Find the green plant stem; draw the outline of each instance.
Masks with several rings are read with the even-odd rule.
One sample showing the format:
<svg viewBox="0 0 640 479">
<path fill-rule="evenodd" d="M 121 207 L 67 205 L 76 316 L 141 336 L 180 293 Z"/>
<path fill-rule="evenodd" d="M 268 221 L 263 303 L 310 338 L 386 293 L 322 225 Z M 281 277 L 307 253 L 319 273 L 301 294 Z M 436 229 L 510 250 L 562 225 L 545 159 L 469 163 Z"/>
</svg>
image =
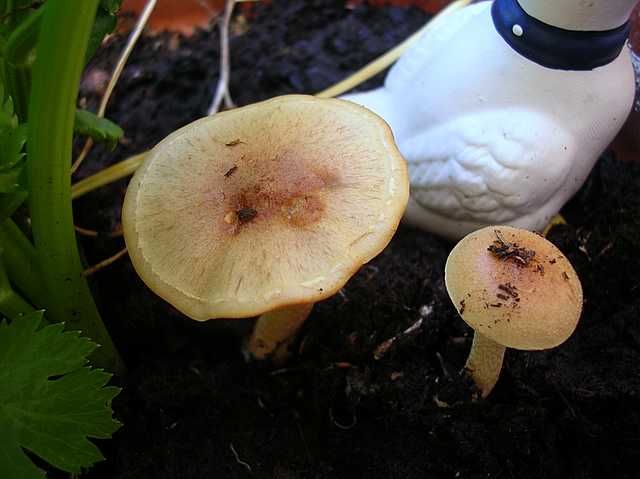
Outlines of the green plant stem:
<svg viewBox="0 0 640 479">
<path fill-rule="evenodd" d="M 45 297 L 44 290 L 40 276 L 36 251 L 33 245 L 16 224 L 10 219 L 3 222 L 0 226 L 0 244 L 4 250 L 3 255 L 3 259 L 7 273 L 13 283 L 22 294 L 24 294 L 31 303 L 40 308 L 45 308 Z"/>
<path fill-rule="evenodd" d="M 29 108 L 29 134 L 27 144 L 31 218 L 37 256 L 45 289 L 47 315 L 52 322 L 65 321 L 68 329 L 77 329 L 102 346 L 91 357 L 93 364 L 122 374 L 124 365 L 100 317 L 85 279 L 74 232 L 69 169 L 71 164 L 73 130 L 78 88 L 86 48 L 99 0 L 57 0 L 45 2 L 35 64 Z"/>
<path fill-rule="evenodd" d="M 24 315 L 35 311 L 35 309 L 11 288 L 6 272 L 1 262 L 0 263 L 0 314 L 13 321 Z"/>
</svg>

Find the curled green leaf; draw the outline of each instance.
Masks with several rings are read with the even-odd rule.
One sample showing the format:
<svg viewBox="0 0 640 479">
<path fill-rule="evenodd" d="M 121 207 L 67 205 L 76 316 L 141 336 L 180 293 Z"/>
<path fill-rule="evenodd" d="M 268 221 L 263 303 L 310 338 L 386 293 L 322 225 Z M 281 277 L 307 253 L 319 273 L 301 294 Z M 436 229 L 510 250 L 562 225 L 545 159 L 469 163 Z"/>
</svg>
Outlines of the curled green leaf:
<svg viewBox="0 0 640 479">
<path fill-rule="evenodd" d="M 91 137 L 94 141 L 105 143 L 113 149 L 123 135 L 123 130 L 115 123 L 105 118 L 101 118 L 91 112 L 84 110 L 76 110 L 75 119 L 74 132 L 78 134 Z"/>
</svg>

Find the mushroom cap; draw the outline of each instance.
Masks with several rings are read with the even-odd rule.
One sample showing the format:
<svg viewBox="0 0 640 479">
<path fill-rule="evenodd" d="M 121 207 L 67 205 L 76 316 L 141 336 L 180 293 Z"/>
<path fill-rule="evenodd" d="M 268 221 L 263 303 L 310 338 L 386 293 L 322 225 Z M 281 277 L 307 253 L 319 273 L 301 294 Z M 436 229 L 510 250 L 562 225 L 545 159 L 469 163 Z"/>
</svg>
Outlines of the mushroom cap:
<svg viewBox="0 0 640 479">
<path fill-rule="evenodd" d="M 250 317 L 285 306 L 315 302 L 335 294 L 361 266 L 383 250 L 396 230 L 408 200 L 409 184 L 405 161 L 395 145 L 390 128 L 379 116 L 352 102 L 291 94 L 200 119 L 174 132 L 154 148 L 134 176 L 126 194 L 122 216 L 124 235 L 133 265 L 143 280 L 155 293 L 195 320 Z"/>
<path fill-rule="evenodd" d="M 477 332 L 504 346 L 524 350 L 535 350 L 552 348 L 564 342 L 575 330 L 581 313 L 583 296 L 580 281 L 574 269 L 566 257 L 550 242 L 536 233 L 507 226 L 489 226 L 474 232 L 463 238 L 450 253 L 445 268 L 445 282 L 450 297 L 464 321 Z"/>
</svg>

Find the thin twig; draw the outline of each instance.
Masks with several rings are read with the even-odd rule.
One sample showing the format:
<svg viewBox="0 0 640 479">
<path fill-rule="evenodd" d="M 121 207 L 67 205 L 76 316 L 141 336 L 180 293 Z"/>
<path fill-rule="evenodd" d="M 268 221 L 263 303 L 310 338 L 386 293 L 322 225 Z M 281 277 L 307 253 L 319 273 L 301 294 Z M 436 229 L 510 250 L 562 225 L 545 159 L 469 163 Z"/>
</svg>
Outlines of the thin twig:
<svg viewBox="0 0 640 479">
<path fill-rule="evenodd" d="M 99 233 L 95 230 L 88 229 L 80 227 L 74 224 L 74 228 L 77 233 L 83 236 L 93 237 L 97 237 Z"/>
<path fill-rule="evenodd" d="M 85 228 L 75 225 L 74 228 L 77 233 L 84 236 L 92 237 L 96 237 L 100 236 L 112 238 L 119 237 L 123 235 L 122 229 L 118 229 L 114 231 L 108 232 L 102 232 L 90 229 Z"/>
<path fill-rule="evenodd" d="M 197 2 L 205 11 L 206 9 L 207 14 L 211 17 L 215 16 L 216 12 L 216 9 L 212 8 L 212 6 L 205 0 L 197 0 Z"/>
<path fill-rule="evenodd" d="M 297 427 L 300 436 L 304 446 L 308 462 L 311 463 L 313 462 L 313 458 L 310 451 L 302 426 L 300 422 L 300 416 L 298 412 L 294 412 L 294 417 Z"/>
<path fill-rule="evenodd" d="M 112 94 L 131 53 L 142 33 L 147 22 L 157 3 L 157 0 L 148 0 L 133 30 L 129 36 L 127 43 L 119 58 L 117 63 L 113 71 L 105 92 L 100 103 L 96 114 L 99 118 L 103 118 L 105 113 L 108 102 Z M 81 152 L 71 168 L 71 175 L 75 172 L 86 157 L 91 149 L 94 141 L 88 137 Z"/>
<path fill-rule="evenodd" d="M 243 466 L 250 472 L 252 472 L 252 469 L 250 465 L 246 462 L 241 460 L 232 443 L 230 443 L 230 449 L 233 454 L 235 459 L 237 463 Z"/>
<path fill-rule="evenodd" d="M 125 247 L 114 255 L 100 262 L 95 265 L 88 268 L 83 272 L 83 276 L 87 277 L 114 263 L 116 261 L 122 257 L 127 254 L 127 248 Z"/>
<path fill-rule="evenodd" d="M 352 419 L 350 424 L 346 425 L 344 425 L 340 423 L 335 419 L 332 408 L 329 408 L 329 415 L 330 419 L 334 425 L 340 429 L 345 430 L 349 430 L 356 426 L 357 422 L 357 417 L 354 413 L 352 416 Z"/>
<path fill-rule="evenodd" d="M 399 339 L 405 336 L 413 334 L 419 331 L 425 319 L 429 318 L 433 312 L 433 307 L 430 305 L 423 305 L 420 310 L 420 318 L 410 326 L 402 332 L 386 340 L 376 347 L 374 351 L 374 359 L 379 360 L 384 356 L 395 343 Z"/>
<path fill-rule="evenodd" d="M 71 176 L 75 173 L 90 151 L 94 143 L 93 139 L 90 137 L 85 140 L 83 147 L 74 163 L 72 165 L 70 172 Z"/>
<path fill-rule="evenodd" d="M 148 152 L 143 152 L 121 161 L 73 184 L 71 190 L 72 199 L 74 200 L 90 192 L 126 177 L 132 175 L 143 161 Z"/>
<path fill-rule="evenodd" d="M 229 25 L 233 10 L 236 0 L 226 0 L 224 14 L 219 23 L 220 35 L 220 72 L 218 82 L 213 100 L 208 110 L 208 115 L 213 115 L 218 112 L 224 99 L 226 108 L 233 108 L 234 105 L 229 92 L 230 63 L 229 44 Z"/>
</svg>

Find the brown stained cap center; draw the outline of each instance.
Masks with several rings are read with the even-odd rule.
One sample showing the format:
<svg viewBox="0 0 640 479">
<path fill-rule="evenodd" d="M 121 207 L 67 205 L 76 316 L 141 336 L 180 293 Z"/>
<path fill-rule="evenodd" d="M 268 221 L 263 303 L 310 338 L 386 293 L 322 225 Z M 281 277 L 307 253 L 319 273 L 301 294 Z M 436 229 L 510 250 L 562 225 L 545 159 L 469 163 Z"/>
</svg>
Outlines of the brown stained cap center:
<svg viewBox="0 0 640 479">
<path fill-rule="evenodd" d="M 316 196 L 305 195 L 294 197 L 283 203 L 280 211 L 284 218 L 292 225 L 298 227 L 303 227 L 317 222 L 320 220 L 325 209 L 325 204 Z"/>
<path fill-rule="evenodd" d="M 289 161 L 285 158 L 269 161 L 268 168 L 257 162 L 251 162 L 243 167 L 234 166 L 229 171 L 233 174 L 225 174 L 225 180 L 223 184 L 223 196 L 225 204 L 224 222 L 233 226 L 233 233 L 238 233 L 240 228 L 257 222 L 268 221 L 277 218 L 294 227 L 305 227 L 320 221 L 326 208 L 322 191 L 338 185 L 337 177 L 331 172 L 320 171 L 306 165 L 304 161 Z"/>
</svg>

